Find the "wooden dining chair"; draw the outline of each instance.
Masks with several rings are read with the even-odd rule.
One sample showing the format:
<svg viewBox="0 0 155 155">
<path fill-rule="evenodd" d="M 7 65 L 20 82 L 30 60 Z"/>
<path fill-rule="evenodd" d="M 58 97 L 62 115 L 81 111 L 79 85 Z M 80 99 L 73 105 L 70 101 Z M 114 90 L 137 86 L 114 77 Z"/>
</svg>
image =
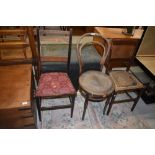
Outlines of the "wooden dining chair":
<svg viewBox="0 0 155 155">
<path fill-rule="evenodd" d="M 68 31 L 52 30 L 40 30 L 38 27 L 37 32 L 37 42 L 38 46 L 37 65 L 35 69 L 36 71 L 37 84 L 36 95 L 39 119 L 42 122 L 41 111 L 50 110 L 62 109 L 67 108 L 71 108 L 71 117 L 73 116 L 74 104 L 75 99 L 76 95 L 76 91 L 70 79 L 70 62 L 71 56 L 72 36 L 72 30 Z M 58 43 L 63 40 L 63 42 L 65 38 L 68 46 L 68 51 L 66 51 L 66 55 L 60 51 L 56 51 L 61 53 L 57 55 L 59 56 L 45 56 L 41 55 L 42 45 L 43 47 L 42 42 L 45 41 L 45 37 L 49 38 L 48 39 L 49 44 L 56 41 Z M 42 103 L 42 99 L 67 98 L 66 97 L 70 99 L 70 104 L 62 105 L 50 106 L 46 106 Z M 67 70 L 59 71 L 59 66 L 58 64 L 57 69 L 55 68 L 50 68 L 55 71 L 53 71 L 44 73 L 43 68 L 42 66 L 44 62 L 63 64 L 67 67 L 64 68 Z M 51 53 L 53 52 L 52 50 Z"/>
<path fill-rule="evenodd" d="M 136 54 L 136 51 L 138 43 L 139 43 L 137 39 L 133 39 L 127 38 L 125 39 L 113 39 L 112 46 L 111 50 L 112 48 L 111 56 L 110 60 L 108 64 L 106 64 L 107 72 L 113 81 L 115 87 L 115 91 L 113 92 L 112 97 L 108 104 L 109 104 L 108 111 L 107 109 L 107 114 L 108 116 L 110 112 L 113 104 L 116 103 L 134 102 L 133 107 L 132 105 L 131 111 L 133 111 L 135 107 L 145 88 L 145 87 L 130 70 L 130 68 L 133 64 L 134 59 Z M 124 93 L 128 96 L 126 97 L 128 98 L 124 99 L 117 100 L 116 97 L 119 94 L 124 94 Z M 104 114 L 106 113 L 106 109 L 105 107 L 103 112 Z M 134 97 L 130 92 L 134 93 L 136 96 Z"/>
<path fill-rule="evenodd" d="M 0 27 L 0 65 L 18 64 L 24 63 L 32 63 L 33 58 L 35 57 L 35 53 L 32 49 L 31 47 L 32 43 L 30 40 L 31 36 L 32 36 L 30 31 L 31 28 L 33 32 L 33 28 L 31 27 Z"/>
<path fill-rule="evenodd" d="M 102 71 L 104 64 L 107 64 L 110 57 L 111 47 L 111 45 L 110 40 L 108 40 L 97 33 L 87 33 L 83 35 L 82 35 L 79 40 L 77 44 L 77 58 L 78 56 L 80 74 L 79 79 L 79 89 L 81 93 L 85 98 L 84 107 L 82 118 L 83 121 L 85 116 L 85 115 L 88 104 L 88 101 L 93 101 L 97 102 L 98 101 L 102 101 L 105 99 L 107 99 L 106 103 L 107 102 L 108 102 L 114 90 L 114 86 L 112 81 L 110 77 L 103 72 Z M 84 58 L 82 53 L 85 52 L 84 49 L 86 47 L 90 45 L 96 45 L 101 46 L 103 51 L 103 55 L 100 58 L 100 70 L 90 70 L 84 71 Z M 98 37 L 102 39 L 102 42 L 94 41 L 93 39 L 94 37 Z"/>
</svg>

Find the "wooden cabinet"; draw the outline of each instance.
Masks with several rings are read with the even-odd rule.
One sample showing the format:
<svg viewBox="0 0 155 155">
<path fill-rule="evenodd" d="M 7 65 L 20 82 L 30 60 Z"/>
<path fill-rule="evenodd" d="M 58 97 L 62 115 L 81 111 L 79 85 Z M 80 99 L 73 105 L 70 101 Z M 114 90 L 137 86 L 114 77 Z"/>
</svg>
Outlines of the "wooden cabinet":
<svg viewBox="0 0 155 155">
<path fill-rule="evenodd" d="M 133 36 L 124 35 L 122 32 L 124 30 L 121 28 L 107 28 L 99 27 L 95 27 L 94 31 L 97 33 L 101 34 L 103 37 L 110 39 L 112 39 L 113 43 L 115 40 L 116 39 L 123 39 L 121 40 L 126 39 L 130 39 L 139 41 L 140 40 L 143 33 L 143 30 L 139 29 L 136 29 Z M 97 49 L 99 53 L 101 53 L 100 49 Z M 115 53 L 113 53 L 112 59 L 114 55 L 115 58 Z M 126 47 L 124 50 L 127 49 Z"/>
<path fill-rule="evenodd" d="M 110 63 L 111 63 L 112 67 L 116 67 L 120 66 L 120 67 L 122 66 L 121 61 L 122 57 L 123 59 L 127 59 L 131 57 L 134 52 L 132 51 L 135 50 L 140 40 L 144 30 L 136 29 L 133 36 L 125 35 L 122 33 L 123 29 L 121 28 L 111 28 L 95 27 L 95 32 L 100 34 L 104 37 L 112 40 L 112 51 Z M 98 46 L 95 46 L 99 54 L 101 55 L 103 54 L 103 50 Z M 100 40 L 97 40 L 101 42 L 102 42 L 101 38 Z M 96 40 L 96 38 L 93 39 Z"/>
<path fill-rule="evenodd" d="M 26 65 L 19 65 L 1 66 L 0 69 L 0 128 L 34 128 L 35 126 L 34 120 L 31 103 L 32 99 L 32 78 L 31 80 L 32 74 L 32 67 L 31 63 Z"/>
</svg>

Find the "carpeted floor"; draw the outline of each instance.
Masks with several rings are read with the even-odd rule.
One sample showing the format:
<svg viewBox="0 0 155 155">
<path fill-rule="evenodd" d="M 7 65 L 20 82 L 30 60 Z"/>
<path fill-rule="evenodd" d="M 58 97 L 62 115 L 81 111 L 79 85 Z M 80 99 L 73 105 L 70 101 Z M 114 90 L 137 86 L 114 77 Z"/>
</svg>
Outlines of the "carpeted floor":
<svg viewBox="0 0 155 155">
<path fill-rule="evenodd" d="M 38 120 L 38 128 L 43 129 L 96 129 L 94 128 L 101 129 L 113 129 L 115 128 L 120 129 L 124 128 L 131 129 L 144 129 L 155 128 L 155 104 L 146 105 L 143 101 L 144 100 L 140 99 L 134 111 L 132 113 L 130 110 L 132 103 L 128 103 L 116 104 L 113 107 L 109 116 L 103 115 L 102 111 L 103 113 L 104 102 L 89 102 L 84 121 L 83 122 L 81 118 L 82 116 L 84 99 L 79 92 L 75 101 L 75 106 L 74 111 L 73 118 L 70 117 L 70 109 L 62 109 L 50 111 L 43 111 L 42 113 L 42 117 L 43 119 L 41 123 Z M 65 99 L 61 99 L 45 100 L 44 99 L 43 104 L 47 105 L 64 104 L 70 101 L 67 98 Z M 121 98 L 125 97 L 124 95 L 120 95 L 119 98 Z"/>
</svg>

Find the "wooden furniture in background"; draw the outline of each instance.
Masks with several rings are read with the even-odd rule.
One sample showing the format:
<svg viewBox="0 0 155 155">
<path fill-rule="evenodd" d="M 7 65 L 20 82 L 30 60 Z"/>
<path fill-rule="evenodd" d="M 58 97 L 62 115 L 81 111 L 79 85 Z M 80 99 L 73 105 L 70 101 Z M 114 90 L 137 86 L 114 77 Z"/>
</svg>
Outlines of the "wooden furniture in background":
<svg viewBox="0 0 155 155">
<path fill-rule="evenodd" d="M 32 50 L 31 43 L 30 39 L 32 38 L 30 32 L 31 34 L 30 29 L 34 29 L 31 27 L 19 27 L 21 28 L 0 27 L 0 65 L 4 65 L 15 64 L 28 63 L 32 63 L 32 61 L 35 56 L 35 52 L 36 51 Z"/>
<path fill-rule="evenodd" d="M 118 67 L 118 66 L 122 67 L 125 65 L 121 63 L 121 58 L 126 58 L 126 59 L 130 58 L 132 54 L 132 50 L 136 50 L 137 47 L 143 33 L 143 30 L 137 29 L 136 28 L 133 36 L 124 35 L 122 32 L 124 30 L 121 28 L 109 28 L 95 27 L 95 32 L 99 33 L 100 34 L 104 37 L 112 40 L 113 47 L 111 55 L 110 65 L 113 67 Z M 95 46 L 99 54 L 102 54 L 102 50 L 97 46 Z M 101 38 L 99 41 L 102 42 Z M 96 40 L 96 38 L 93 39 Z M 124 43 L 123 41 L 124 39 Z"/>
<path fill-rule="evenodd" d="M 0 34 L 5 36 L 1 39 L 0 45 L 0 49 L 3 50 L 10 50 L 7 52 L 16 52 L 16 50 L 21 49 L 21 53 L 26 47 L 30 47 L 31 56 L 30 58 L 26 57 L 18 57 L 17 58 L 16 53 L 13 58 L 9 59 L 1 59 L 0 62 L 0 128 L 34 128 L 35 126 L 34 115 L 34 111 L 32 102 L 33 98 L 33 90 L 32 86 L 33 82 L 32 77 L 32 63 L 35 64 L 35 60 L 36 50 L 34 36 L 32 27 L 27 27 L 23 29 L 11 29 L 0 29 Z M 27 37 L 27 41 L 23 42 L 23 38 L 22 36 L 22 40 L 16 40 L 16 37 L 18 37 L 18 35 L 26 35 Z M 6 37 L 7 41 L 2 40 Z M 8 40 L 8 38 L 10 39 L 12 40 Z M 13 34 L 13 37 L 9 37 L 12 36 Z"/>
<path fill-rule="evenodd" d="M 0 117 L 0 128 L 20 128 L 29 127 L 27 126 L 35 127 L 34 121 L 33 114 L 31 110 L 32 92 L 32 65 L 30 64 L 21 64 L 23 65 L 19 65 L 1 66 L 0 69 Z"/>
</svg>

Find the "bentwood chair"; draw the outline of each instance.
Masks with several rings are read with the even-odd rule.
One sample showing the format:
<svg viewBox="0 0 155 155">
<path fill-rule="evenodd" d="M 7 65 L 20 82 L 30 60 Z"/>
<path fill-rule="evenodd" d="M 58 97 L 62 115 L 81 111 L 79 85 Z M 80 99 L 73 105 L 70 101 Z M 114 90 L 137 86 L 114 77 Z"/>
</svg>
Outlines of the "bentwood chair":
<svg viewBox="0 0 155 155">
<path fill-rule="evenodd" d="M 36 67 L 37 83 L 38 85 L 36 91 L 37 106 L 38 110 L 39 119 L 41 122 L 42 118 L 41 115 L 41 111 L 50 110 L 62 109 L 67 108 L 71 108 L 71 118 L 73 115 L 74 103 L 76 95 L 76 91 L 70 79 L 70 60 L 71 56 L 72 36 L 72 30 L 68 31 L 52 30 L 41 30 L 37 29 L 37 36 L 38 50 L 38 54 L 37 58 L 38 62 Z M 48 43 L 49 44 L 55 41 L 59 42 L 65 39 L 67 42 L 68 47 L 68 51 L 66 51 L 66 55 L 64 55 L 64 53 L 60 51 L 57 52 L 61 52 L 57 55 L 59 56 L 41 56 L 42 45 L 43 40 L 44 42 L 46 41 L 45 37 L 47 37 Z M 42 99 L 67 98 L 65 97 L 69 98 L 69 99 L 71 103 L 66 105 L 45 106 L 42 102 Z M 44 73 L 43 70 L 42 66 L 44 62 L 56 63 L 60 64 L 64 64 L 66 70 L 61 71 L 55 70 L 57 71 L 48 72 Z M 43 37 L 45 39 L 42 39 L 42 35 Z"/>
<path fill-rule="evenodd" d="M 136 53 L 138 42 L 136 39 L 132 39 L 128 38 L 129 39 L 113 39 L 112 46 L 111 58 L 109 62 L 106 66 L 107 70 L 107 72 L 113 81 L 115 87 L 115 91 L 113 92 L 111 100 L 109 102 L 109 107 L 107 111 L 107 115 L 109 115 L 111 109 L 113 104 L 115 103 L 134 102 L 133 107 L 132 105 L 131 111 L 133 111 L 139 99 L 145 88 L 143 84 L 138 80 L 130 70 L 130 68 L 133 63 Z M 127 98 L 125 99 L 116 99 L 116 96 L 119 94 L 124 94 L 124 92 L 127 96 Z M 106 108 L 105 107 L 103 112 L 105 115 L 106 109 Z M 123 66 L 125 70 L 121 70 Z"/>
<path fill-rule="evenodd" d="M 83 35 L 82 35 L 79 40 L 77 44 L 77 55 L 79 63 L 80 74 L 79 81 L 79 89 L 81 93 L 85 98 L 84 107 L 82 118 L 83 121 L 85 116 L 85 115 L 88 104 L 88 101 L 93 101 L 98 102 L 102 101 L 107 98 L 107 102 L 109 101 L 112 93 L 113 93 L 114 89 L 113 83 L 110 77 L 104 73 L 102 71 L 104 64 L 107 64 L 110 57 L 111 47 L 111 45 L 110 40 L 108 40 L 101 36 L 100 34 L 96 33 L 87 33 Z M 100 70 L 92 70 L 84 71 L 84 59 L 82 53 L 84 52 L 84 48 L 91 45 L 96 45 L 101 46 L 103 50 L 103 54 L 100 58 Z M 93 37 L 97 37 L 103 40 L 102 41 L 102 42 L 95 41 L 94 42 Z"/>
</svg>

